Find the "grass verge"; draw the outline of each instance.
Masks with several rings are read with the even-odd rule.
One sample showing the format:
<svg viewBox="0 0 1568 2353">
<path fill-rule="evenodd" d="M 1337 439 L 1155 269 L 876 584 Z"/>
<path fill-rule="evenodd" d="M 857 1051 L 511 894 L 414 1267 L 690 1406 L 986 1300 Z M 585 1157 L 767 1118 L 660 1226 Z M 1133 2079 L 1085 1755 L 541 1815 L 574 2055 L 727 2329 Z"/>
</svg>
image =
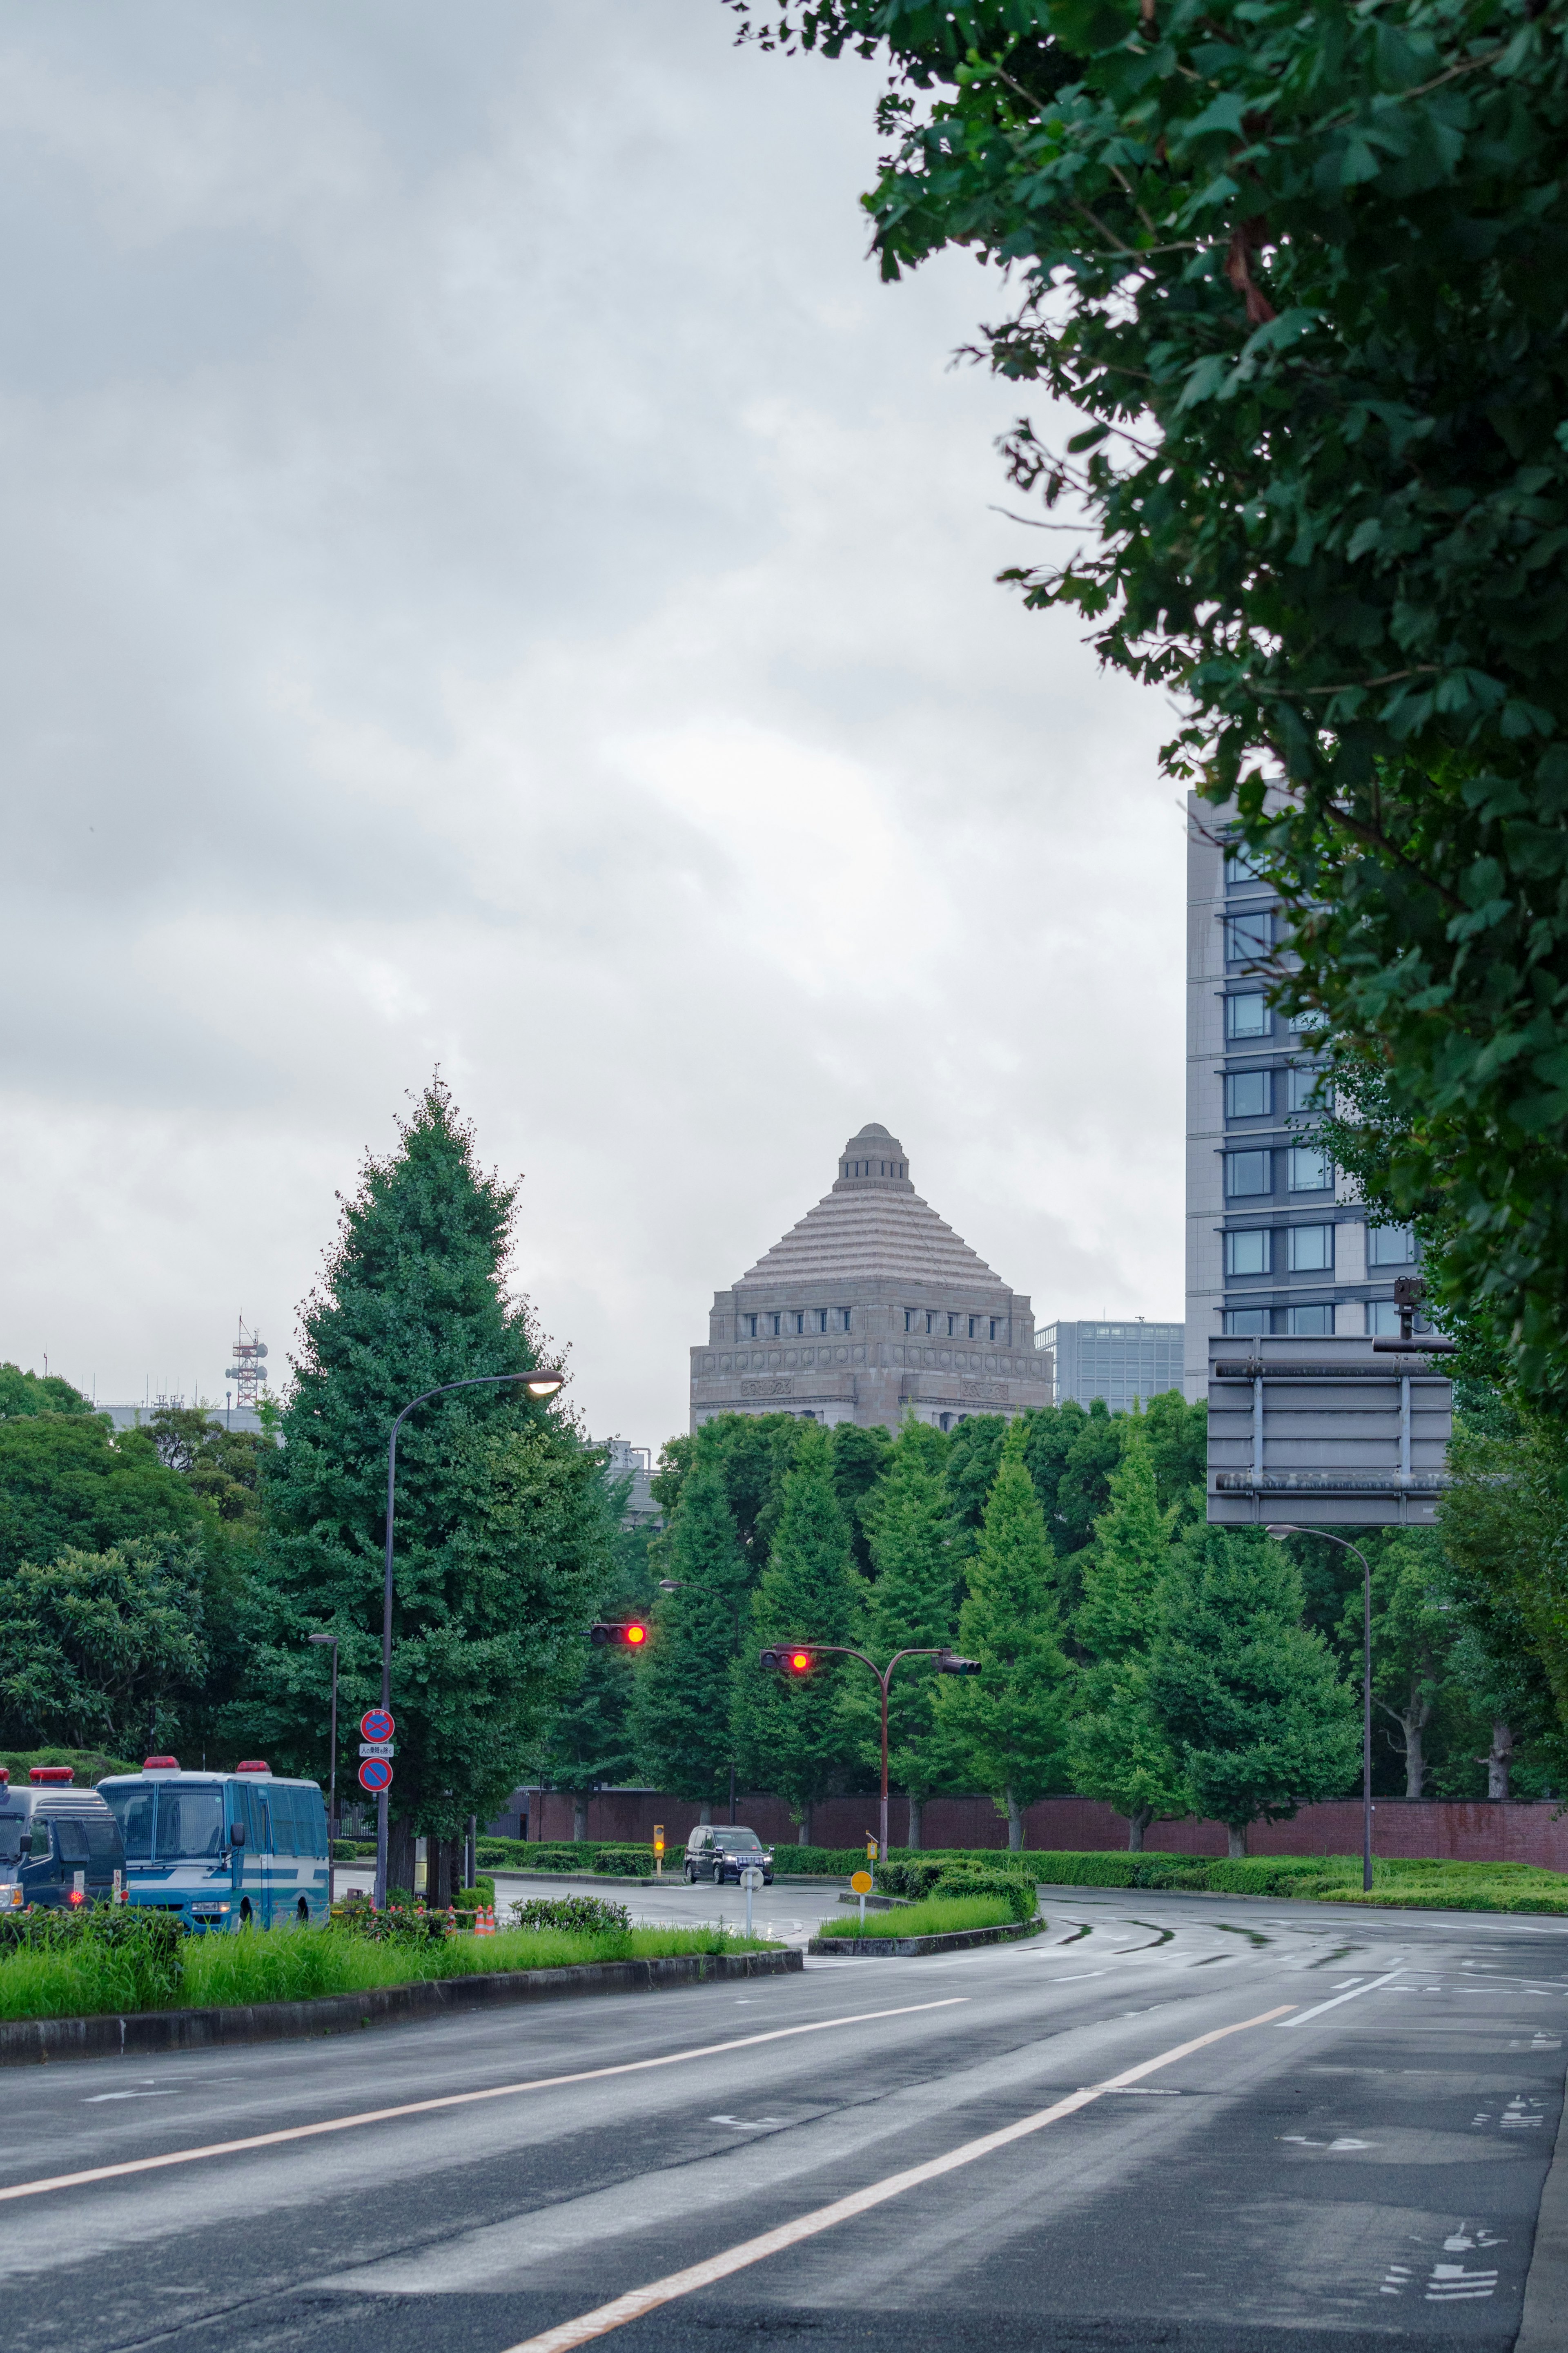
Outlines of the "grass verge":
<svg viewBox="0 0 1568 2353">
<path fill-rule="evenodd" d="M 133 1965 L 121 1954 L 87 1943 L 67 1950 L 20 1947 L 0 1957 L 0 2020 L 79 2016 L 151 2008 L 226 2006 L 308 1999 L 444 1978 L 604 1961 L 772 1949 L 766 1941 L 709 1928 L 629 1928 L 586 1934 L 552 1929 L 511 1930 L 487 1938 L 458 1937 L 380 1945 L 342 1929 L 303 1930 L 291 1927 L 182 1939 L 173 1986 L 163 2000 L 145 2000 Z"/>
<path fill-rule="evenodd" d="M 1209 1859 L 1153 1852 L 1122 1853 L 1058 1852 L 1032 1853 L 1014 1859 L 1046 1883 L 1271 1896 L 1405 1908 L 1568 1914 L 1568 1876 L 1533 1865 L 1406 1858 L 1374 1859 L 1373 1891 L 1363 1893 L 1361 1856 L 1289 1856 Z"/>
<path fill-rule="evenodd" d="M 856 1914 L 850 1912 L 843 1920 L 826 1920 L 816 1932 L 817 1937 L 880 1938 L 899 1939 L 1009 1925 L 1015 1919 L 1015 1907 L 1002 1894 L 962 1897 L 933 1897 L 891 1913 L 868 1914 L 863 1929 Z"/>
</svg>

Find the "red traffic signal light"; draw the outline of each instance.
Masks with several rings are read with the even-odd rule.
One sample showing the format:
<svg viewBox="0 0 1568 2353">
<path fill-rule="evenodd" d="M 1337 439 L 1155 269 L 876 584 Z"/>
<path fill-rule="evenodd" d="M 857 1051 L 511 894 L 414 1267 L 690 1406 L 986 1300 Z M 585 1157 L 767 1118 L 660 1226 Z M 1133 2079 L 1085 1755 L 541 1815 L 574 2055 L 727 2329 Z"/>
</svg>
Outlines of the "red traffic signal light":
<svg viewBox="0 0 1568 2353">
<path fill-rule="evenodd" d="M 983 1663 L 976 1660 L 962 1656 L 948 1651 L 938 1653 L 936 1661 L 937 1669 L 940 1673 L 970 1676 L 980 1674 Z"/>
<path fill-rule="evenodd" d="M 758 1662 L 765 1670 L 800 1676 L 809 1673 L 816 1663 L 815 1651 L 802 1646 L 773 1646 L 761 1651 Z"/>
<path fill-rule="evenodd" d="M 639 1621 L 616 1622 L 596 1621 L 590 1629 L 590 1641 L 595 1647 L 610 1646 L 626 1647 L 635 1650 L 645 1646 L 648 1639 L 648 1628 Z"/>
</svg>

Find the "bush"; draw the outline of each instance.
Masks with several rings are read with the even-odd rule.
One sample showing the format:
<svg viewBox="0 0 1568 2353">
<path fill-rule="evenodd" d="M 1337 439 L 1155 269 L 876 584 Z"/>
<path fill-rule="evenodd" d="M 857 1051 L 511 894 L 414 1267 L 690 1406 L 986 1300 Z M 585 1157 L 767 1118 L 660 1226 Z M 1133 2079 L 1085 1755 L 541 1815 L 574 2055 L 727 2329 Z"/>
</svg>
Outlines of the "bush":
<svg viewBox="0 0 1568 2353">
<path fill-rule="evenodd" d="M 595 1856 L 592 1868 L 595 1874 L 626 1876 L 642 1879 L 654 1877 L 655 1859 L 650 1850 L 642 1848 L 603 1849 Z"/>
<path fill-rule="evenodd" d="M 469 1913 L 493 1907 L 495 1901 L 495 1886 L 493 1878 L 477 1873 L 475 1887 L 455 1891 L 453 1896 L 453 1910 Z"/>
<path fill-rule="evenodd" d="M 1035 1885 L 1017 1873 L 989 1872 L 969 1867 L 950 1869 L 940 1873 L 930 1892 L 930 1901 L 982 1896 L 1005 1904 L 1012 1919 L 1020 1923 L 1035 1919 L 1038 1909 Z"/>
<path fill-rule="evenodd" d="M 13 1784 L 26 1785 L 29 1768 L 35 1766 L 70 1766 L 73 1773 L 73 1787 L 93 1787 L 105 1776 L 132 1774 L 141 1770 L 140 1763 L 115 1758 L 102 1752 L 56 1747 L 17 1752 L 0 1751 L 0 1765 L 8 1767 Z"/>
<path fill-rule="evenodd" d="M 816 1934 L 822 1938 L 899 1938 L 1005 1926 L 1015 1916 L 1010 1891 L 934 1896 L 898 1911 L 868 1915 L 863 1930 L 856 1915 L 824 1923 Z"/>
<path fill-rule="evenodd" d="M 142 1907 L 104 1905 L 77 1910 L 38 1909 L 0 1919 L 0 2016 L 14 2018 L 164 2008 L 183 1999 L 187 1942 L 180 1917 Z"/>
<path fill-rule="evenodd" d="M 586 1895 L 530 1900 L 512 1906 L 511 1926 L 526 1929 L 556 1929 L 585 1934 L 630 1929 L 630 1914 L 625 1904 Z"/>
</svg>

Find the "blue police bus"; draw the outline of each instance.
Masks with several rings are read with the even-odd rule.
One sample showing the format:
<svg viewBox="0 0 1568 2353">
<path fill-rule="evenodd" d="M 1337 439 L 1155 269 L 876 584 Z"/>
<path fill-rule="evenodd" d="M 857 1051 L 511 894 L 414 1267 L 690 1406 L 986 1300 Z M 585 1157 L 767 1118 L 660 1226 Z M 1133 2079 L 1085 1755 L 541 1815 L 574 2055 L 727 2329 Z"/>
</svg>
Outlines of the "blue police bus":
<svg viewBox="0 0 1568 2353">
<path fill-rule="evenodd" d="M 274 1777 L 264 1760 L 243 1761 L 232 1773 L 183 1771 L 174 1757 L 148 1757 L 140 1774 L 105 1778 L 97 1789 L 116 1818 L 124 1845 L 127 1898 L 133 1904 L 179 1914 L 190 1929 L 207 1931 L 283 1925 L 324 1926 L 329 1918 L 329 1848 L 325 1806 L 318 1783 Z"/>
</svg>

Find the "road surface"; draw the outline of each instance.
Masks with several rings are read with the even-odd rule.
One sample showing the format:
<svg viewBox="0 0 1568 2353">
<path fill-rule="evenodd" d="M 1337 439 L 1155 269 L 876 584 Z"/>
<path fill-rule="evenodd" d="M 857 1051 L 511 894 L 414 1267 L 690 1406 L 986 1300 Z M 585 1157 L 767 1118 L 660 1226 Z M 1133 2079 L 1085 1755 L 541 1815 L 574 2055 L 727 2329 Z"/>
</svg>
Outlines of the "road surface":
<svg viewBox="0 0 1568 2353">
<path fill-rule="evenodd" d="M 7 2346 L 29 2353 L 153 2347 L 178 2353 L 487 2353 L 590 2341 L 631 2353 L 799 2345 L 817 2353 L 1359 2353 L 1359 2348 L 1511 2348 L 1563 2090 L 1568 1923 L 1067 1890 L 1047 1894 L 1047 1933 L 1027 1943 L 921 1960 L 811 1960 L 799 1977 L 652 1995 L 597 1997 L 305 2043 L 9 2071 L 0 2140 L 0 2257 Z M 824 1908 L 812 1892 L 778 1888 L 778 1918 Z"/>
</svg>

